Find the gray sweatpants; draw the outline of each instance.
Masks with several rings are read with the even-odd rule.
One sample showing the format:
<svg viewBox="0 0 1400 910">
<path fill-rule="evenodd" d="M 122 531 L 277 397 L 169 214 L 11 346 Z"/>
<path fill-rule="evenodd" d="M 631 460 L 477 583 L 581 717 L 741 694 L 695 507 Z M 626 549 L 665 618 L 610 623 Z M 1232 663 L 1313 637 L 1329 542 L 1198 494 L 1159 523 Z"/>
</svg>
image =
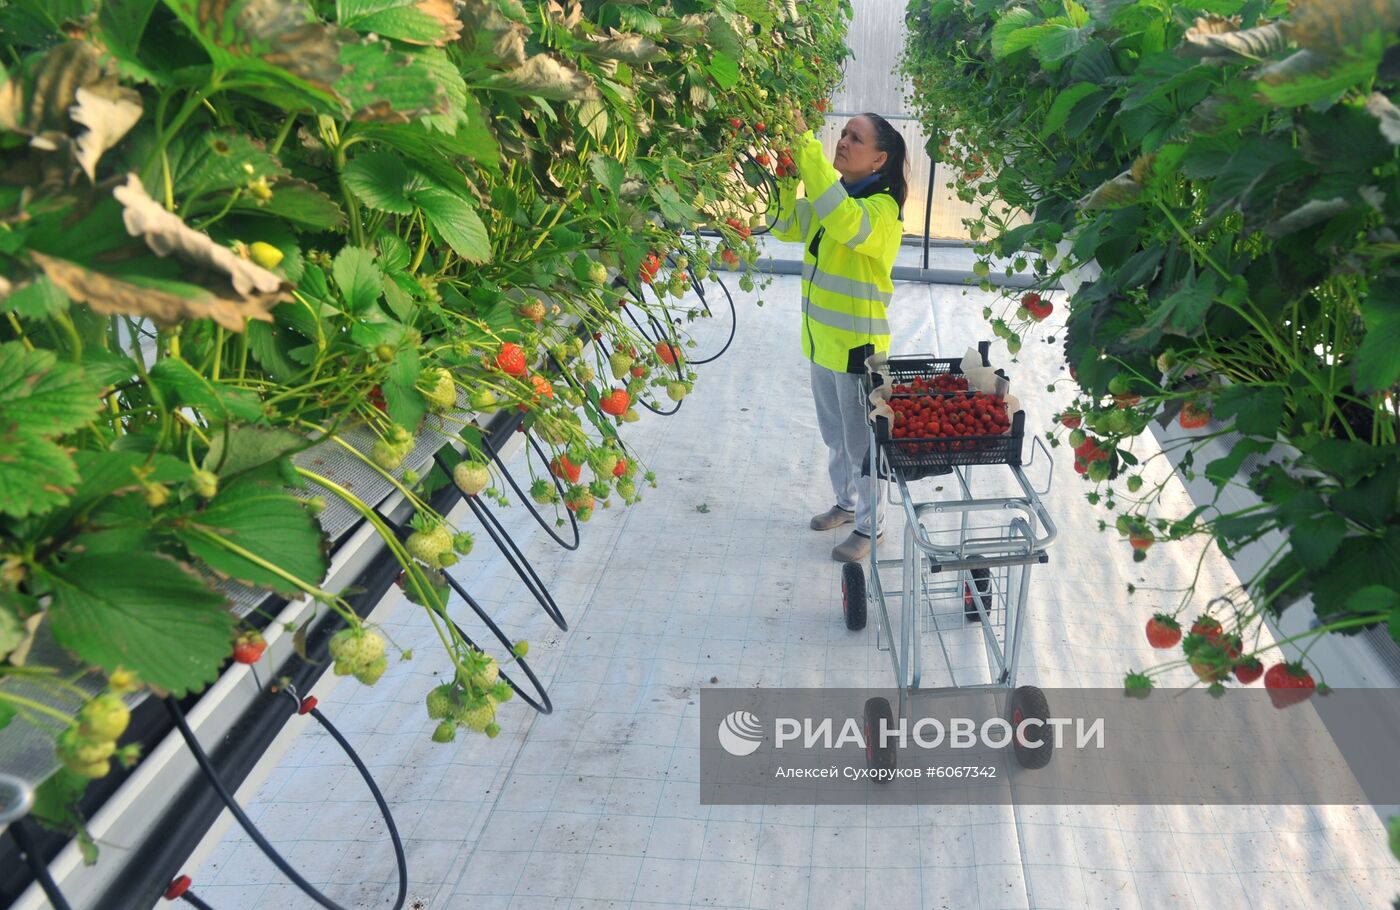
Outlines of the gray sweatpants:
<svg viewBox="0 0 1400 910">
<path fill-rule="evenodd" d="M 869 449 L 869 432 L 866 416 L 869 409 L 862 391 L 861 375 L 834 371 L 811 362 L 811 382 L 820 434 L 829 451 L 828 469 L 837 507 L 855 512 L 855 530 L 870 536 L 873 525 L 879 533 L 883 522 L 884 481 L 880 482 L 878 493 L 873 496 L 869 477 L 862 476 L 861 469 Z"/>
</svg>

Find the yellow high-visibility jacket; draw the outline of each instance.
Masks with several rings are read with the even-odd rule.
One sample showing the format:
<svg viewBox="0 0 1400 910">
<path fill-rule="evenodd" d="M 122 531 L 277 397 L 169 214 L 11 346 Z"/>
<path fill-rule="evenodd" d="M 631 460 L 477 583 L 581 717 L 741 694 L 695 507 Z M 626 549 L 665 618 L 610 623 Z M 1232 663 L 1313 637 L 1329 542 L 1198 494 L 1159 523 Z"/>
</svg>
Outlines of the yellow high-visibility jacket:
<svg viewBox="0 0 1400 910">
<path fill-rule="evenodd" d="M 802 341 L 804 355 L 817 364 L 839 372 L 865 372 L 864 360 L 872 353 L 888 351 L 890 343 L 886 307 L 894 295 L 891 274 L 904 229 L 899 205 L 880 181 L 853 196 L 842 185 L 840 175 L 826 157 L 821 144 L 809 130 L 799 141 L 793 155 L 807 198 L 797 199 L 797 178 L 780 179 L 778 214 L 771 233 L 780 240 L 805 242 L 802 293 Z"/>
</svg>

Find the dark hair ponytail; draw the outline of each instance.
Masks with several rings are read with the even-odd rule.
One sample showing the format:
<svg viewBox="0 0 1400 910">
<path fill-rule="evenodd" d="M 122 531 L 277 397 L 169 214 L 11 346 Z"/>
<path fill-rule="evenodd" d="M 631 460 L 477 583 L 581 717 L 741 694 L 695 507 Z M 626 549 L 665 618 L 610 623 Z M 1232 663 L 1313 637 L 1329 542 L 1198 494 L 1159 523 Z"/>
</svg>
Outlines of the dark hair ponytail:
<svg viewBox="0 0 1400 910">
<path fill-rule="evenodd" d="M 902 210 L 908 194 L 907 159 L 906 144 L 902 135 L 892 124 L 879 114 L 866 112 L 860 115 L 866 118 L 874 125 L 876 133 L 876 149 L 887 153 L 887 159 L 880 172 L 891 193 Z"/>
</svg>

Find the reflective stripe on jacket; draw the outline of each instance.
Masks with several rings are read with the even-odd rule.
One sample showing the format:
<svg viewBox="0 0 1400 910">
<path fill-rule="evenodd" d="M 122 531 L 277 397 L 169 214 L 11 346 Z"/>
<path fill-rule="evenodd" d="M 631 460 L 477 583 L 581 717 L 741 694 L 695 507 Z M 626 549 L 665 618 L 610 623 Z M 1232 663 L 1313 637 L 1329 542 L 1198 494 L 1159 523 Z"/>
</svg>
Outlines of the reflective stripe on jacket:
<svg viewBox="0 0 1400 910">
<path fill-rule="evenodd" d="M 779 180 L 779 212 L 771 233 L 779 240 L 804 241 L 802 344 L 804 355 L 817 364 L 839 372 L 864 372 L 864 359 L 873 352 L 889 350 L 890 342 L 886 308 L 893 296 L 892 269 L 904 231 L 899 206 L 879 182 L 865 194 L 849 195 L 833 165 L 826 158 L 820 143 L 809 130 L 800 140 L 793 157 L 806 189 L 806 198 L 797 199 L 796 179 Z"/>
</svg>

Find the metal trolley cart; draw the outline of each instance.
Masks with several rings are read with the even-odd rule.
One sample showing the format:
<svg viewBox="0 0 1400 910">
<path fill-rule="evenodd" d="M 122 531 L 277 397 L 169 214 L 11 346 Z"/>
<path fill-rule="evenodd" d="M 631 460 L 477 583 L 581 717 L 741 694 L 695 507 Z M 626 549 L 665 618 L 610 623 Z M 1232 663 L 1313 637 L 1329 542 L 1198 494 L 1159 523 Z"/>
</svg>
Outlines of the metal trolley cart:
<svg viewBox="0 0 1400 910">
<path fill-rule="evenodd" d="M 1046 550 L 1058 532 L 1039 498 L 1049 491 L 1054 468 L 1043 442 L 1033 437 L 1049 466 L 1044 489 L 1037 492 L 1022 468 L 1025 412 L 1017 411 L 1006 434 L 990 436 L 941 436 L 924 438 L 897 437 L 887 416 L 871 417 L 869 481 L 878 494 L 878 478 L 887 477 L 891 482 L 890 505 L 902 505 L 905 521 L 901 558 L 880 558 L 878 538 L 871 542 L 868 595 L 865 570 L 859 562 L 843 567 L 843 611 L 848 629 L 857 630 L 866 626 L 867 598 L 877 606 L 877 647 L 890 654 L 899 694 L 899 712 L 907 717 L 910 699 L 919 694 L 977 689 L 999 691 L 998 710 L 1016 727 L 1024 719 L 1049 717 L 1046 695 L 1034 686 L 1016 686 L 1016 670 L 1032 565 L 1047 562 Z M 866 374 L 867 396 L 887 382 L 901 389 L 892 398 L 969 392 L 908 391 L 914 377 L 944 377 L 940 385 L 964 373 L 960 358 L 894 357 Z M 876 697 L 866 701 L 864 722 L 868 761 L 872 767 L 894 769 L 895 749 L 874 741 L 880 721 L 892 725 L 896 717 L 887 699 Z M 923 688 L 923 641 L 936 638 L 952 683 L 949 687 Z M 1008 472 L 1019 495 L 978 498 L 972 494 L 973 467 L 979 473 Z M 1012 741 L 1018 763 L 1025 768 L 1043 768 L 1053 755 L 1050 741 L 1035 746 Z M 963 669 L 961 676 L 949 646 L 976 646 L 979 630 L 986 657 L 985 668 Z M 922 479 L 939 476 L 945 498 L 917 502 L 911 490 Z M 901 569 L 900 588 L 887 588 L 881 580 L 881 569 Z M 901 621 L 897 628 L 890 623 L 889 601 L 898 600 Z M 989 367 L 987 341 L 978 345 L 983 367 Z M 998 372 L 1001 393 L 1005 391 L 1005 374 Z"/>
</svg>

